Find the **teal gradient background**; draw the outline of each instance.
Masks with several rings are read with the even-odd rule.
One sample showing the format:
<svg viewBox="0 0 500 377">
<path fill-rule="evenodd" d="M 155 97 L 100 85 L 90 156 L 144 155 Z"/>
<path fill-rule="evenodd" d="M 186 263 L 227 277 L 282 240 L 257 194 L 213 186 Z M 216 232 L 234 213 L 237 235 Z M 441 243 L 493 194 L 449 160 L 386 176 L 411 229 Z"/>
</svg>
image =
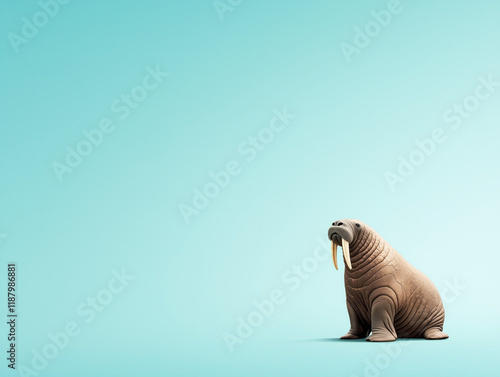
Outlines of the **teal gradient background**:
<svg viewBox="0 0 500 377">
<path fill-rule="evenodd" d="M 0 3 L 0 235 L 0 281 L 6 282 L 6 264 L 18 263 L 18 364 L 32 368 L 33 350 L 41 350 L 50 340 L 47 334 L 61 332 L 69 321 L 75 321 L 82 330 L 38 375 L 43 376 L 132 376 L 155 375 L 190 376 L 363 376 L 367 365 L 392 352 L 400 351 L 377 376 L 488 375 L 497 368 L 498 269 L 499 191 L 500 86 L 456 130 L 442 115 L 476 91 L 478 77 L 500 79 L 500 4 L 496 1 L 401 1 L 402 11 L 348 63 L 340 47 L 343 42 L 353 44 L 356 27 L 362 28 L 374 18 L 370 12 L 388 9 L 385 1 L 243 1 L 219 17 L 211 1 L 70 1 L 15 53 L 8 33 L 21 34 L 22 23 L 41 9 L 37 1 L 7 1 Z M 430 277 L 441 292 L 447 292 L 445 331 L 451 336 L 447 341 L 399 340 L 391 352 L 380 343 L 336 341 L 349 329 L 343 282 L 343 265 L 336 272 L 328 256 L 294 291 L 282 275 L 314 254 L 333 220 L 356 217 L 373 227 L 409 261 Z M 84 138 L 82 131 L 95 128 L 108 116 L 116 128 L 60 182 L 51 164 L 65 162 L 67 145 L 73 148 Z M 231 353 L 222 335 L 235 334 L 239 319 L 255 310 L 254 301 L 268 299 L 275 288 L 283 291 L 286 300 Z M 439 126 L 448 138 L 393 191 L 385 180 L 386 171 L 397 173 L 400 155 L 406 158 L 416 149 L 414 140 L 428 138 Z M 211 181 L 210 172 L 218 172 L 235 159 L 242 170 L 201 212 L 185 221 L 178 206 L 192 204 L 194 193 Z M 88 325 L 75 309 L 107 286 L 115 269 L 136 277 Z M 149 66 L 170 73 L 123 121 L 110 109 L 111 103 L 141 84 Z M 237 150 L 240 144 L 269 125 L 276 109 L 296 116 L 251 162 Z M 1 375 L 20 375 L 1 361 Z M 450 294 L 449 285 L 458 281 L 462 288 L 457 295 Z M 0 335 L 2 352 L 7 346 L 6 336 Z M 2 317 L 2 335 L 8 331 Z"/>
</svg>

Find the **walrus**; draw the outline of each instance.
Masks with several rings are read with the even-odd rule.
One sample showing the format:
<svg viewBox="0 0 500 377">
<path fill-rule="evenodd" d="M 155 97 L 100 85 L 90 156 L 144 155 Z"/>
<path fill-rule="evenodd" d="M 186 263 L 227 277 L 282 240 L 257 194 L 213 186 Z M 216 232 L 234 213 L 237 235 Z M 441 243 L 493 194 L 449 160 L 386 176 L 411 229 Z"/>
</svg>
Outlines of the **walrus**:
<svg viewBox="0 0 500 377">
<path fill-rule="evenodd" d="M 347 309 L 350 321 L 350 331 L 340 339 L 355 339 L 368 338 L 365 340 L 376 342 L 393 341 L 399 338 L 445 339 L 449 336 L 443 332 L 445 313 L 440 295 L 436 287 L 428 277 L 409 263 L 374 230 L 359 220 L 344 219 L 333 222 L 328 231 L 328 237 L 332 242 L 332 251 L 334 267 L 338 270 L 337 259 L 337 244 L 342 247 L 345 265 L 345 285 Z"/>
</svg>

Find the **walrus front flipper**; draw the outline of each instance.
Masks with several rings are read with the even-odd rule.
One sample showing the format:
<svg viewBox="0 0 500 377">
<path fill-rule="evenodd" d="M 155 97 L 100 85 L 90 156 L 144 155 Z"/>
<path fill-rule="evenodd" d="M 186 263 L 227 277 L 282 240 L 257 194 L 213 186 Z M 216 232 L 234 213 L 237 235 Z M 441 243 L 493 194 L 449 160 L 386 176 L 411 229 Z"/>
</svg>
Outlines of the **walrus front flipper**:
<svg viewBox="0 0 500 377">
<path fill-rule="evenodd" d="M 349 331 L 346 335 L 342 336 L 341 339 L 358 339 L 365 338 L 370 334 L 370 329 L 368 325 L 360 320 L 359 317 L 352 307 L 348 301 L 347 306 L 350 322 L 351 327 Z"/>
<path fill-rule="evenodd" d="M 392 300 L 386 296 L 378 296 L 372 304 L 371 312 L 372 330 L 372 335 L 365 340 L 369 341 L 380 342 L 389 341 L 393 341 L 397 339 L 397 335 L 394 326 L 394 309 Z"/>
<path fill-rule="evenodd" d="M 445 333 L 443 333 L 440 329 L 436 328 L 431 328 L 429 329 L 428 329 L 424 332 L 423 337 L 426 339 L 447 339 L 449 336 Z"/>
</svg>

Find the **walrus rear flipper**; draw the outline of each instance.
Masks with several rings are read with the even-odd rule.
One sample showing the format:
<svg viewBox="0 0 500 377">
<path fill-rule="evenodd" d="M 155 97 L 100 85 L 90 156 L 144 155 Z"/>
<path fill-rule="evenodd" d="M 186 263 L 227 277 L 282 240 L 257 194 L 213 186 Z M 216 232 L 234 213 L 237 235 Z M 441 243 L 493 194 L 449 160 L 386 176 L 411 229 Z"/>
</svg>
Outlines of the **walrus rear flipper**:
<svg viewBox="0 0 500 377">
<path fill-rule="evenodd" d="M 428 329 L 424 332 L 423 337 L 426 339 L 447 339 L 449 336 L 445 333 L 440 330 L 441 329 L 435 328 L 431 328 L 429 329 Z"/>
</svg>

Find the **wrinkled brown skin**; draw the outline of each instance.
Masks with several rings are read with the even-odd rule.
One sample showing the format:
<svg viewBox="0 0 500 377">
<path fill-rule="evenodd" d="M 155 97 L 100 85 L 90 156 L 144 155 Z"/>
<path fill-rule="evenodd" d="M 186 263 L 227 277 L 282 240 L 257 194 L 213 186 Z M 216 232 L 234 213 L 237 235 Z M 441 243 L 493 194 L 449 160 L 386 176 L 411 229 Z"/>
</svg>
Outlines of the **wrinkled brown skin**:
<svg viewBox="0 0 500 377">
<path fill-rule="evenodd" d="M 410 264 L 376 232 L 365 224 L 357 220 L 349 220 L 345 219 L 333 224 L 343 223 L 346 228 L 345 238 L 349 237 L 349 226 L 351 230 L 352 240 L 349 245 L 352 269 L 348 269 L 344 260 L 345 272 L 345 284 L 347 307 L 351 326 L 349 332 L 340 339 L 356 339 L 365 338 L 372 333 L 366 340 L 371 341 L 393 341 L 399 338 L 445 339 L 449 336 L 442 332 L 445 314 L 443 305 L 438 291 L 430 279 Z M 329 231 L 329 237 L 333 229 L 338 229 L 332 226 Z"/>
</svg>

